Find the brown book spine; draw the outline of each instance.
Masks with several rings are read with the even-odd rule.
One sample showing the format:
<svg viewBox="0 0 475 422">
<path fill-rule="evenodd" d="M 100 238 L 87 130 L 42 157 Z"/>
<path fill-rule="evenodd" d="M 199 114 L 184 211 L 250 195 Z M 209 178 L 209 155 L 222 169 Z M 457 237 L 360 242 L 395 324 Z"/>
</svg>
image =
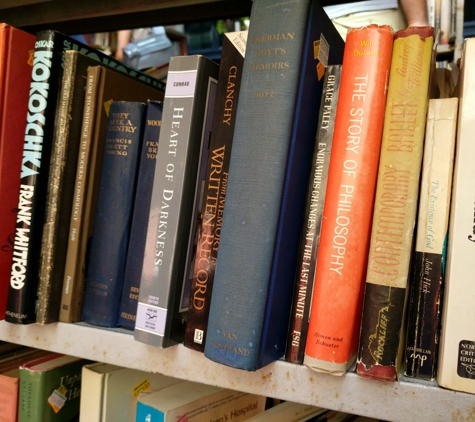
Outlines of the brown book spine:
<svg viewBox="0 0 475 422">
<path fill-rule="evenodd" d="M 219 73 L 209 155 L 207 168 L 205 194 L 205 202 L 198 231 L 198 238 L 194 264 L 190 298 L 184 341 L 186 347 L 203 352 L 204 348 L 216 261 L 218 253 L 220 233 L 225 200 L 229 167 L 237 105 L 238 103 L 245 49 L 247 37 L 247 31 L 243 31 L 225 34 L 222 51 L 222 56 Z"/>
</svg>

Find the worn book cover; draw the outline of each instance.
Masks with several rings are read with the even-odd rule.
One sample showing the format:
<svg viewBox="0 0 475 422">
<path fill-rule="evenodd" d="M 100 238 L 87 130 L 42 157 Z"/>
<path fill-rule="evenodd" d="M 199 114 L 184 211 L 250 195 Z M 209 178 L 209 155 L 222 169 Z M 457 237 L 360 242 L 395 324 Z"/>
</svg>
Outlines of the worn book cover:
<svg viewBox="0 0 475 422">
<path fill-rule="evenodd" d="M 163 92 L 123 73 L 98 64 L 88 67 L 83 113 L 81 121 L 79 155 L 73 187 L 73 200 L 69 223 L 67 251 L 62 285 L 61 302 L 59 313 L 59 322 L 76 322 L 81 320 L 86 268 L 86 256 L 92 234 L 95 208 L 97 197 L 99 177 L 107 127 L 107 123 L 110 106 L 113 101 L 135 101 L 144 102 L 163 99 Z"/>
<path fill-rule="evenodd" d="M 437 380 L 441 387 L 475 394 L 474 352 L 475 348 L 475 325 L 471 323 L 474 319 L 473 299 L 475 295 L 475 285 L 472 280 L 475 269 L 475 168 L 472 161 L 475 154 L 475 145 L 473 136 L 475 129 L 475 75 L 473 71 L 475 64 L 475 39 L 470 38 L 465 41 L 462 55 L 459 85 L 459 110 L 457 126 L 456 153 L 454 169 L 451 209 L 449 224 L 449 236 L 447 250 L 447 262 L 441 328 L 441 334 Z"/>
<path fill-rule="evenodd" d="M 0 196 L 2 203 L 0 214 L 0 321 L 5 318 L 13 254 L 13 246 L 18 207 L 18 196 L 20 188 L 20 173 L 25 132 L 25 117 L 28 109 L 29 87 L 33 62 L 33 56 L 35 36 L 6 24 L 0 24 Z"/>
<path fill-rule="evenodd" d="M 188 270 L 190 243 L 196 240 L 190 235 L 196 229 L 196 199 L 200 192 L 198 182 L 203 147 L 209 147 L 209 131 L 211 127 L 207 121 L 207 116 L 214 108 L 219 65 L 201 55 L 172 57 L 167 80 L 157 157 L 148 224 L 134 335 L 136 340 L 159 347 L 167 347 L 183 341 L 186 310 L 182 308 L 182 295 L 185 282 L 189 276 Z"/>
<path fill-rule="evenodd" d="M 403 357 L 406 301 L 411 256 L 413 248 L 413 236 L 419 195 L 420 175 L 429 91 L 429 79 L 433 49 L 433 27 L 410 27 L 395 33 L 388 89 L 388 98 L 385 115 L 377 185 L 374 206 L 374 212 L 366 278 L 364 303 L 357 363 L 357 373 L 362 376 L 382 380 L 393 381 L 397 379 Z"/>
<path fill-rule="evenodd" d="M 81 379 L 81 390 L 79 422 L 106 422 L 135 421 L 137 401 L 141 393 L 148 394 L 184 381 L 160 374 L 151 373 L 100 362 L 83 365 Z"/>
<path fill-rule="evenodd" d="M 18 422 L 59 422 L 76 420 L 79 414 L 81 389 L 81 372 L 83 366 L 91 361 L 61 354 L 53 354 L 46 357 L 31 361 L 20 366 L 19 415 Z"/>
<path fill-rule="evenodd" d="M 189 381 L 183 382 L 144 396 L 137 401 L 136 422 L 168 422 L 181 421 L 206 422 L 224 420 L 222 421 L 232 420 L 236 422 L 241 422 L 264 411 L 266 398 L 256 394 L 245 393 Z"/>
<path fill-rule="evenodd" d="M 157 157 L 159 137 L 162 120 L 163 103 L 156 101 L 148 101 L 144 123 L 144 131 L 138 168 L 137 185 L 134 201 L 136 205 L 133 210 L 129 244 L 125 266 L 124 279 L 118 322 L 120 326 L 133 330 L 135 325 L 137 307 L 145 244 L 150 208 L 151 197 Z"/>
<path fill-rule="evenodd" d="M 442 304 L 447 242 L 451 195 L 458 107 L 458 98 L 440 98 L 429 100 L 425 135 L 421 182 L 417 220 L 416 242 L 411 265 L 411 276 L 409 282 L 408 316 L 405 354 L 405 376 L 435 381 L 436 375 Z"/>
<path fill-rule="evenodd" d="M 45 30 L 38 33 L 36 39 L 28 102 L 28 111 L 25 117 L 25 128 L 18 203 L 19 209 L 16 223 L 12 265 L 8 298 L 6 320 L 11 323 L 26 324 L 36 321 L 36 306 L 43 231 L 46 214 L 46 199 L 48 191 L 50 167 L 54 133 L 57 122 L 58 104 L 64 65 L 64 55 L 66 50 L 77 50 L 93 58 L 107 66 L 142 79 L 146 83 L 154 87 L 163 88 L 162 82 L 156 80 L 129 67 L 96 49 L 83 44 L 68 36 L 52 30 Z"/>
<path fill-rule="evenodd" d="M 341 75 L 341 65 L 329 65 L 325 71 L 325 76 L 318 120 L 318 124 L 316 137 L 305 208 L 304 222 L 301 233 L 293 298 L 285 357 L 286 360 L 293 363 L 302 364 L 305 350 L 314 277 L 319 246 L 324 205 L 333 137 L 335 117 L 336 113 Z"/>
<path fill-rule="evenodd" d="M 98 326 L 113 327 L 118 326 L 119 310 L 122 294 L 126 261 L 134 206 L 140 206 L 140 202 L 134 203 L 140 155 L 142 148 L 146 103 L 117 101 L 110 106 L 98 191 L 90 253 L 88 261 L 82 317 L 87 322 Z"/>
<path fill-rule="evenodd" d="M 212 127 L 203 198 L 203 209 L 198 229 L 192 281 L 184 342 L 186 347 L 203 352 L 205 343 L 211 297 L 219 244 L 219 238 L 226 195 L 229 167 L 239 94 L 247 36 L 247 31 L 225 33 L 224 37 L 218 81 L 214 114 Z"/>
<path fill-rule="evenodd" d="M 219 249 L 219 258 L 216 268 L 205 349 L 205 355 L 212 360 L 241 369 L 255 370 L 282 357 L 285 351 L 301 229 L 313 152 L 325 67 L 330 64 L 341 64 L 344 42 L 318 2 L 254 0 L 253 4 L 237 114 Z"/>
<path fill-rule="evenodd" d="M 304 363 L 314 370 L 339 375 L 343 375 L 355 361 L 361 315 L 361 310 L 374 199 L 387 90 L 387 84 L 393 40 L 393 32 L 390 26 L 372 24 L 358 28 L 352 28 L 348 31 L 343 62 L 331 157 L 328 173 L 327 189 L 323 213 L 323 220 L 315 274 Z"/>
</svg>

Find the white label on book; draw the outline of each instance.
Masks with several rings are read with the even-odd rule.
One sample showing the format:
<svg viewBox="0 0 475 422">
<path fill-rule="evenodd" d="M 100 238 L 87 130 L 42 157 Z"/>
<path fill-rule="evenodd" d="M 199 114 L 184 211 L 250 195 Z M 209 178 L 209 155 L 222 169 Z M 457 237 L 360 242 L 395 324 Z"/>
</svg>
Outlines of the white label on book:
<svg viewBox="0 0 475 422">
<path fill-rule="evenodd" d="M 135 329 L 146 331 L 160 336 L 164 336 L 167 311 L 166 309 L 153 306 L 148 304 L 144 304 L 139 302 L 137 309 Z"/>
</svg>

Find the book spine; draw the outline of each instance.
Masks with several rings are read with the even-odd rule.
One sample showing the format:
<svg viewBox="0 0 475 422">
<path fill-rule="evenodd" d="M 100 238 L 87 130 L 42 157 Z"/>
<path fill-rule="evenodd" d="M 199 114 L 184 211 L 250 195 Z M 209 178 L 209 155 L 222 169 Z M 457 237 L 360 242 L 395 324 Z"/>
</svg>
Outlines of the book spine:
<svg viewBox="0 0 475 422">
<path fill-rule="evenodd" d="M 85 79 L 77 75 L 79 71 L 77 67 L 77 56 L 70 51 L 65 54 L 64 68 L 55 122 L 55 128 L 52 146 L 48 193 L 46 200 L 46 212 L 42 242 L 39 273 L 38 302 L 36 317 L 36 322 L 42 324 L 57 322 L 59 317 L 60 301 L 66 255 L 67 230 L 60 230 L 69 224 L 71 215 L 72 195 L 73 191 L 68 187 L 72 185 L 77 166 L 79 138 L 76 134 L 77 110 L 83 110 Z"/>
<path fill-rule="evenodd" d="M 17 422 L 19 401 L 19 374 L 15 372 L 16 373 L 0 373 L 0 403 L 2 404 L 0 408 L 0 420 L 3 422 Z"/>
<path fill-rule="evenodd" d="M 188 275 L 186 268 L 188 257 L 190 234 L 193 229 L 198 176 L 203 142 L 205 114 L 208 102 L 215 100 L 210 98 L 211 85 L 216 85 L 218 73 L 218 66 L 203 56 L 172 56 L 167 80 L 160 135 L 149 216 L 134 333 L 134 339 L 158 347 L 167 347 L 183 340 L 184 332 L 184 315 L 180 311 L 182 287 Z"/>
<path fill-rule="evenodd" d="M 136 313 L 145 244 L 144 239 L 146 238 L 151 196 L 157 156 L 159 136 L 162 122 L 163 103 L 150 100 L 147 105 L 146 115 L 144 123 L 144 132 L 137 181 L 137 185 L 134 204 L 141 204 L 134 207 L 129 244 L 125 268 L 124 281 L 118 324 L 123 327 L 133 330 L 135 325 Z"/>
<path fill-rule="evenodd" d="M 85 96 L 78 161 L 74 185 L 73 202 L 71 215 L 67 250 L 59 316 L 59 321 L 67 323 L 81 321 L 82 306 L 84 293 L 85 275 L 85 268 L 82 264 L 81 256 L 85 256 L 85 250 L 81 253 L 82 244 L 81 239 L 84 222 L 87 217 L 83 217 L 83 211 L 85 207 L 88 183 L 91 176 L 90 171 L 86 171 L 90 166 L 92 150 L 92 129 L 95 119 L 94 107 L 99 87 L 99 81 L 101 70 L 101 66 L 93 66 L 88 69 L 85 91 Z M 92 236 L 92 229 L 87 233 Z"/>
<path fill-rule="evenodd" d="M 394 41 L 383 134 L 368 263 L 357 367 L 357 374 L 383 380 L 396 380 L 402 357 L 404 338 L 403 332 L 410 258 L 413 245 L 413 235 L 418 199 L 421 164 L 428 98 L 429 77 L 433 43 L 433 27 L 412 27 L 397 32 Z"/>
<path fill-rule="evenodd" d="M 36 372 L 21 368 L 20 369 L 19 405 L 18 412 L 18 422 L 41 422 L 44 414 L 44 409 L 48 404 L 44 398 L 44 382 L 45 372 Z"/>
<path fill-rule="evenodd" d="M 318 122 L 315 149 L 313 155 L 313 165 L 311 170 L 305 210 L 304 222 L 299 249 L 298 265 L 297 269 L 285 359 L 290 362 L 298 364 L 303 363 L 308 325 L 311 297 L 313 289 L 313 282 L 319 245 L 323 212 L 326 190 L 334 127 L 334 122 L 337 106 L 341 72 L 341 65 L 331 65 L 326 69 Z"/>
<path fill-rule="evenodd" d="M 145 103 L 119 101 L 112 103 L 109 114 L 108 127 L 102 164 L 89 262 L 84 296 L 83 319 L 91 324 L 109 327 L 117 326 L 124 277 L 125 265 L 134 201 L 137 173 L 138 160 L 140 152 L 143 132 L 143 119 L 145 112 Z"/>
<path fill-rule="evenodd" d="M 405 356 L 405 376 L 435 381 L 436 375 L 438 348 L 442 307 L 442 297 L 445 263 L 445 257 L 451 194 L 458 102 L 458 98 L 429 99 L 424 151 L 415 250 L 412 257 L 410 287 L 408 303 L 408 317 Z"/>
<path fill-rule="evenodd" d="M 36 37 L 30 34 L 12 27 L 5 25 L 0 32 L 0 40 L 5 36 L 5 44 L 4 49 L 0 44 L 0 61 L 2 65 L 4 76 L 0 76 L 0 111 L 2 124 L 0 128 L 0 160 L 0 197 L 2 201 L 0 220 L 0 319 L 4 320 L 6 309 L 10 275 L 12 264 L 14 235 L 17 217 L 19 192 L 20 188 L 20 175 L 25 127 L 25 116 L 28 110 L 29 84 L 31 79 L 32 63 L 29 59 L 35 43 Z M 2 55 L 8 51 L 8 56 Z"/>
<path fill-rule="evenodd" d="M 253 3 L 242 81 L 229 174 L 228 189 L 219 250 L 220 259 L 216 268 L 209 320 L 208 335 L 205 345 L 205 355 L 212 360 L 242 369 L 254 370 L 284 356 L 300 236 L 314 144 L 324 71 L 333 53 L 340 53 L 343 42 L 318 2 L 278 1 L 262 0 Z M 319 59 L 324 51 L 327 62 Z M 276 52 L 270 59 L 266 52 Z"/>
<path fill-rule="evenodd" d="M 475 75 L 473 71 L 475 64 L 475 39 L 469 37 L 464 43 L 461 62 L 459 85 L 459 102 L 455 159 L 447 252 L 447 262 L 445 280 L 438 367 L 437 372 L 437 382 L 442 387 L 475 394 L 475 377 L 473 372 L 475 343 L 475 326 L 470 321 L 474 320 L 473 300 L 475 293 L 475 285 L 472 280 L 475 269 L 475 225 L 474 221 L 475 209 L 475 167 L 472 160 L 475 155 L 475 145 L 473 138 L 475 127 L 474 115 Z"/>
<path fill-rule="evenodd" d="M 346 41 L 332 150 L 332 157 L 330 162 L 320 241 L 315 274 L 304 364 L 315 370 L 341 375 L 352 365 L 356 356 L 368 249 L 370 236 L 374 194 L 377 177 L 387 82 L 391 58 L 393 32 L 389 26 L 368 25 L 364 27 L 349 30 Z"/>
<path fill-rule="evenodd" d="M 223 43 L 217 90 L 213 124 L 210 143 L 210 153 L 207 165 L 206 184 L 204 195 L 204 207 L 199 227 L 190 295 L 190 299 L 185 332 L 184 345 L 189 348 L 203 352 L 205 343 L 214 274 L 219 246 L 219 238 L 226 195 L 229 166 L 236 116 L 247 36 L 247 31 L 225 34 Z"/>
<path fill-rule="evenodd" d="M 24 142 L 17 216 L 9 292 L 7 305 L 6 320 L 11 323 L 24 324 L 35 322 L 39 266 L 41 247 L 41 243 L 46 206 L 45 198 L 47 194 L 52 135 L 54 130 L 54 122 L 58 93 L 58 85 L 62 75 L 62 47 L 52 32 L 42 32 L 37 35 L 31 79 L 28 105 L 27 120 L 25 127 Z"/>
</svg>

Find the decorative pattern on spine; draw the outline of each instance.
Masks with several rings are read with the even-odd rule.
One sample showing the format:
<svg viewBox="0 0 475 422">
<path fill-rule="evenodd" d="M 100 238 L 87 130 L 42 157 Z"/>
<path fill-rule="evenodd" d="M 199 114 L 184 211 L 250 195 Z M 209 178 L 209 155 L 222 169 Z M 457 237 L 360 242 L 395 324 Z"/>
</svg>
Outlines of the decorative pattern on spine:
<svg viewBox="0 0 475 422">
<path fill-rule="evenodd" d="M 396 380 L 401 362 L 404 345 L 405 304 L 413 243 L 413 234 L 418 201 L 420 174 L 427 109 L 430 68 L 433 51 L 433 27 L 410 27 L 395 34 L 380 160 L 366 283 L 363 315 L 357 366 L 357 373 L 362 376 L 384 380 Z"/>
<path fill-rule="evenodd" d="M 341 376 L 355 362 L 361 317 L 361 311 L 372 217 L 374 195 L 378 171 L 378 165 L 393 39 L 392 29 L 388 26 L 369 25 L 365 27 L 350 29 L 347 36 L 342 71 L 338 104 L 321 233 L 320 246 L 318 254 L 304 364 L 315 370 Z"/>
</svg>

